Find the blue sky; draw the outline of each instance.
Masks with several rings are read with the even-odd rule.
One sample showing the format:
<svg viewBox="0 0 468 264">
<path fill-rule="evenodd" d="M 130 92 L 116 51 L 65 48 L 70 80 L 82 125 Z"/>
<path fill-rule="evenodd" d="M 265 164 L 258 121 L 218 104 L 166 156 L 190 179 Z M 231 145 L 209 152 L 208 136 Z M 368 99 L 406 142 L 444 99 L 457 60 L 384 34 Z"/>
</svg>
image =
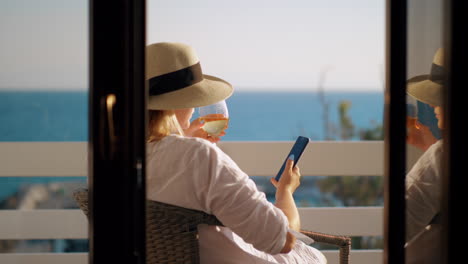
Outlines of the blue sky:
<svg viewBox="0 0 468 264">
<path fill-rule="evenodd" d="M 325 1 L 309 0 L 278 1 L 274 0 L 243 0 L 231 1 L 197 0 L 173 0 L 169 1 L 149 0 L 147 12 L 147 42 L 172 41 L 184 42 L 194 46 L 198 53 L 204 72 L 223 78 L 230 82 L 239 90 L 316 90 L 320 73 L 326 71 L 325 90 L 366 90 L 383 91 L 385 18 L 384 13 L 385 0 L 329 0 Z M 0 45 L 0 88 L 51 89 L 57 90 L 76 89 L 87 89 L 88 75 L 88 0 L 3 0 L 0 4 L 0 31 L 2 38 Z"/>
</svg>

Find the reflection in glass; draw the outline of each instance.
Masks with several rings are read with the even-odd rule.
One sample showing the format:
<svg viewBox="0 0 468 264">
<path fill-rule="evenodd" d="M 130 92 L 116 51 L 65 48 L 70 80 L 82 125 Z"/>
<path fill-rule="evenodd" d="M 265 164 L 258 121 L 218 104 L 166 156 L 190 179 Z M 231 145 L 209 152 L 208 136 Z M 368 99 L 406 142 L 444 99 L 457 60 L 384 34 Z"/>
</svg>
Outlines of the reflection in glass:
<svg viewBox="0 0 468 264">
<path fill-rule="evenodd" d="M 414 122 L 407 121 L 407 143 L 424 152 L 412 167 L 406 177 L 406 263 L 440 263 L 440 250 L 441 228 L 439 218 L 441 210 L 441 194 L 443 141 L 435 136 L 431 127 L 435 126 L 439 129 L 443 129 L 442 96 L 445 70 L 443 56 L 444 50 L 440 48 L 435 52 L 429 74 L 418 75 L 409 79 L 407 85 L 407 92 L 410 96 L 407 104 L 411 106 L 411 101 L 417 100 L 416 104 L 419 109 L 419 103 L 428 105 L 432 110 L 437 121 L 423 124 L 418 121 L 420 114 L 408 111 L 408 120 L 414 120 Z"/>
</svg>

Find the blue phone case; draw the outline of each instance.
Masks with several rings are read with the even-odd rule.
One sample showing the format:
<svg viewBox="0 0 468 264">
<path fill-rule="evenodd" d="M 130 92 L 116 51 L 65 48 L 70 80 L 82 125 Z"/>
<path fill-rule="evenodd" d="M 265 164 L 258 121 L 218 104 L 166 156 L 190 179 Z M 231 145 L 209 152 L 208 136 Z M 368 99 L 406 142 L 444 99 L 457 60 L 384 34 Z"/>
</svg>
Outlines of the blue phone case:
<svg viewBox="0 0 468 264">
<path fill-rule="evenodd" d="M 296 141 L 291 150 L 287 156 L 275 179 L 276 179 L 278 182 L 285 168 L 285 166 L 286 162 L 291 154 L 294 154 L 294 166 L 296 165 L 306 147 L 310 140 L 309 138 L 301 136 L 299 136 Z"/>
</svg>

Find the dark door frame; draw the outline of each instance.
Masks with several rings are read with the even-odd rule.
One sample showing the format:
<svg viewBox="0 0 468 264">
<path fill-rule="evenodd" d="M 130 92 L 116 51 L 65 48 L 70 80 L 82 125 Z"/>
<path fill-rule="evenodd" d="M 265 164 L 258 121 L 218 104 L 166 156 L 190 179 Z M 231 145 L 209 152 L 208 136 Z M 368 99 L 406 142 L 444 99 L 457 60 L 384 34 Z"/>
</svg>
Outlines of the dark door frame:
<svg viewBox="0 0 468 264">
<path fill-rule="evenodd" d="M 145 263 L 145 133 L 146 92 L 144 71 L 145 29 L 145 0 L 118 0 L 110 2 L 89 0 L 90 12 L 90 40 L 89 44 L 90 56 L 89 139 L 89 206 L 90 210 L 89 239 L 90 250 L 88 263 Z"/>
<path fill-rule="evenodd" d="M 384 120 L 385 130 L 384 146 L 385 144 L 384 162 L 385 166 L 384 171 L 384 263 L 404 263 L 405 259 L 404 249 L 405 237 L 405 182 L 406 160 L 406 91 L 401 87 L 406 87 L 407 71 L 407 0 L 387 0 L 386 5 L 386 78 L 385 101 L 385 116 Z"/>
<path fill-rule="evenodd" d="M 447 49 L 446 54 L 448 69 L 448 87 L 445 100 L 444 114 L 447 128 L 444 132 L 444 153 L 445 175 L 450 176 L 444 178 L 443 186 L 442 221 L 447 231 L 443 239 L 444 251 L 444 263 L 456 263 L 465 258 L 465 250 L 464 243 L 459 243 L 460 239 L 468 235 L 466 211 L 467 206 L 466 189 L 468 185 L 467 173 L 468 157 L 468 116 L 466 91 L 468 87 L 467 79 L 468 67 L 468 39 L 466 27 L 468 23 L 468 2 L 461 0 L 446 1 L 445 11 L 447 15 L 445 23 L 446 43 Z"/>
</svg>

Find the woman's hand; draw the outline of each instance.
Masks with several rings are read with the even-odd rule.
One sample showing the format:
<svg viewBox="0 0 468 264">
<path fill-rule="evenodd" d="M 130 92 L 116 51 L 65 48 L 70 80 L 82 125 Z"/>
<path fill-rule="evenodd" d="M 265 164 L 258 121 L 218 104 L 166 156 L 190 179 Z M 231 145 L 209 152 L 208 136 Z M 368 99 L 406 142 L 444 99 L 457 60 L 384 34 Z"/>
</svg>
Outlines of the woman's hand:
<svg viewBox="0 0 468 264">
<path fill-rule="evenodd" d="M 438 140 L 435 138 L 430 130 L 430 128 L 416 121 L 415 122 L 411 122 L 411 120 L 407 120 L 407 143 L 413 145 L 418 148 L 424 151 L 425 151 L 433 144 Z"/>
<path fill-rule="evenodd" d="M 297 188 L 299 187 L 300 183 L 300 170 L 298 166 L 293 167 L 294 163 L 294 158 L 289 157 L 287 161 L 282 175 L 279 181 L 279 182 L 274 179 L 276 178 L 271 178 L 271 183 L 278 189 L 283 189 L 292 193 L 294 193 Z"/>
<path fill-rule="evenodd" d="M 225 131 L 221 132 L 219 136 L 210 136 L 207 132 L 202 129 L 203 124 L 204 125 L 199 118 L 198 118 L 191 122 L 190 126 L 186 129 L 184 130 L 185 136 L 192 137 L 196 137 L 205 139 L 213 143 L 216 143 L 220 141 L 221 137 L 225 135 Z"/>
</svg>

